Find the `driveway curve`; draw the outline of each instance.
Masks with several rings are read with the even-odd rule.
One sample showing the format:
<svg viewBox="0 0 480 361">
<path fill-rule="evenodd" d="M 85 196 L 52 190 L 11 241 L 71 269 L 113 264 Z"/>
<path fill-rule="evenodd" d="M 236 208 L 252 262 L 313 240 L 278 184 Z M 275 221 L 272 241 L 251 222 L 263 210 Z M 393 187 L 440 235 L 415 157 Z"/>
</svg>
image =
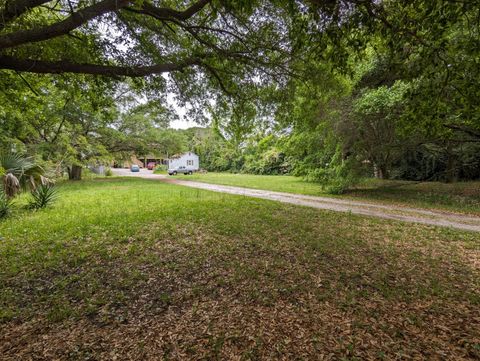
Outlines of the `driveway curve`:
<svg viewBox="0 0 480 361">
<path fill-rule="evenodd" d="M 211 191 L 277 201 L 285 203 L 339 212 L 349 213 L 386 219 L 437 226 L 446 227 L 469 231 L 480 232 L 480 217 L 464 215 L 447 212 L 391 205 L 379 204 L 369 202 L 296 194 L 222 185 L 177 179 L 163 175 L 154 174 L 150 171 L 143 169 L 137 173 L 130 172 L 128 169 L 113 169 L 114 174 L 118 176 L 123 176 L 138 177 L 148 179 L 155 179 L 172 184 Z"/>
</svg>

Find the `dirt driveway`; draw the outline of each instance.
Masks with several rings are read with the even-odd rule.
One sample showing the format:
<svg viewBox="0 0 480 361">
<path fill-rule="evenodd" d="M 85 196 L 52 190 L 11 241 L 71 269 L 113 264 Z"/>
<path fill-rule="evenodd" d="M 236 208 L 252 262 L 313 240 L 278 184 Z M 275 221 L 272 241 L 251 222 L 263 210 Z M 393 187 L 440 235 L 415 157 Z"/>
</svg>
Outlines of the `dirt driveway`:
<svg viewBox="0 0 480 361">
<path fill-rule="evenodd" d="M 134 173 L 127 169 L 113 169 L 114 174 L 120 176 L 131 176 L 149 179 L 155 179 L 173 184 L 218 192 L 258 198 L 277 201 L 292 204 L 339 212 L 344 212 L 361 215 L 408 222 L 419 223 L 430 225 L 448 227 L 464 230 L 480 232 L 480 217 L 469 216 L 440 211 L 426 210 L 422 209 L 380 204 L 373 203 L 316 196 L 312 196 L 246 188 L 240 187 L 211 184 L 193 181 L 186 181 L 163 175 L 157 175 L 145 169 L 141 169 L 139 173 Z"/>
</svg>

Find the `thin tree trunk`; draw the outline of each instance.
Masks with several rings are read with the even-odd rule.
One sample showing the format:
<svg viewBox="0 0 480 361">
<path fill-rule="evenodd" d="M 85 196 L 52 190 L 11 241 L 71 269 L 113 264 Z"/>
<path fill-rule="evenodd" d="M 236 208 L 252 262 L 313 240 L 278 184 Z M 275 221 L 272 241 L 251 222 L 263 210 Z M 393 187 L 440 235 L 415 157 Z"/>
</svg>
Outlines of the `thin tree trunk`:
<svg viewBox="0 0 480 361">
<path fill-rule="evenodd" d="M 446 174 L 445 181 L 448 183 L 452 183 L 457 181 L 457 177 L 456 160 L 454 156 L 450 154 L 448 156 L 446 168 Z"/>
<path fill-rule="evenodd" d="M 445 180 L 447 183 L 451 183 L 457 181 L 457 170 L 456 166 L 457 164 L 456 157 L 454 153 L 452 147 L 452 145 L 449 141 L 447 148 L 447 160 L 445 176 Z"/>
</svg>

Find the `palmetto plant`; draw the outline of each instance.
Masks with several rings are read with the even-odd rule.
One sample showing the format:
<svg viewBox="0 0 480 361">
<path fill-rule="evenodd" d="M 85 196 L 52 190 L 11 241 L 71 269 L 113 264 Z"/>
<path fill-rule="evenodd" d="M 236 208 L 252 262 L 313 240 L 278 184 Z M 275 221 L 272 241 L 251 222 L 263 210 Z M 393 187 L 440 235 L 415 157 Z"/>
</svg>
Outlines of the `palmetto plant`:
<svg viewBox="0 0 480 361">
<path fill-rule="evenodd" d="M 3 191 L 3 190 L 0 189 L 0 220 L 3 218 L 7 217 L 10 212 L 12 201 L 9 197 L 7 197 Z"/>
<path fill-rule="evenodd" d="M 42 184 L 34 189 L 31 193 L 32 197 L 28 204 L 28 208 L 33 209 L 41 209 L 46 207 L 50 204 L 54 202 L 57 197 L 57 190 L 53 184 Z"/>
<path fill-rule="evenodd" d="M 18 153 L 9 152 L 5 152 L 0 154 L 0 174 L 1 186 L 6 196 L 10 198 L 14 197 L 20 190 L 29 188 L 34 189 L 40 184 L 48 184 L 48 179 L 44 177 L 44 169 L 38 164 L 31 157 L 27 157 Z"/>
</svg>

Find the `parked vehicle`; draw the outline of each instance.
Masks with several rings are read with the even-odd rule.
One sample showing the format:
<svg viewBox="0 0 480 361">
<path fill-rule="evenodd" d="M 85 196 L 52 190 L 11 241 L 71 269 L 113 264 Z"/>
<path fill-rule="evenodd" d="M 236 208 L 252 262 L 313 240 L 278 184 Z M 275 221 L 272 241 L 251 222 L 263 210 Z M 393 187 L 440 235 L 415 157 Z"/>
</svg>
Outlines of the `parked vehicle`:
<svg viewBox="0 0 480 361">
<path fill-rule="evenodd" d="M 174 168 L 169 168 L 167 172 L 168 172 L 169 175 L 175 175 L 179 173 L 182 173 L 186 175 L 191 175 L 196 170 L 191 167 L 181 166 Z"/>
<path fill-rule="evenodd" d="M 134 164 L 130 167 L 131 172 L 140 172 L 140 167 L 138 165 Z"/>
<path fill-rule="evenodd" d="M 147 165 L 147 169 L 149 170 L 153 170 L 155 168 L 156 164 L 155 162 L 149 162 Z"/>
</svg>

